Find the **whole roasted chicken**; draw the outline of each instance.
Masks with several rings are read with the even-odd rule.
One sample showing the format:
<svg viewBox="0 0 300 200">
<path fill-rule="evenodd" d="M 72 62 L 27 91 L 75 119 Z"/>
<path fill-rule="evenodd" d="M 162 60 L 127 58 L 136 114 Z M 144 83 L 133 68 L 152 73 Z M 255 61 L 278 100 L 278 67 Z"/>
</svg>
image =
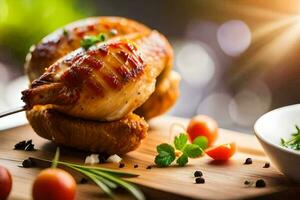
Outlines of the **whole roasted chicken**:
<svg viewBox="0 0 300 200">
<path fill-rule="evenodd" d="M 164 112 L 173 105 L 177 98 L 179 93 L 178 89 L 179 75 L 171 70 L 173 54 L 172 49 L 166 38 L 160 33 L 134 21 L 128 19 L 116 17 L 94 17 L 73 23 L 49 35 L 38 44 L 32 48 L 26 59 L 25 69 L 32 82 L 29 89 L 22 92 L 27 111 L 27 117 L 34 130 L 41 136 L 63 145 L 90 151 L 123 154 L 135 149 L 146 135 L 148 126 L 143 117 L 149 119 Z M 86 48 L 81 47 L 84 40 L 88 37 L 96 36 L 103 33 L 104 39 Z"/>
</svg>

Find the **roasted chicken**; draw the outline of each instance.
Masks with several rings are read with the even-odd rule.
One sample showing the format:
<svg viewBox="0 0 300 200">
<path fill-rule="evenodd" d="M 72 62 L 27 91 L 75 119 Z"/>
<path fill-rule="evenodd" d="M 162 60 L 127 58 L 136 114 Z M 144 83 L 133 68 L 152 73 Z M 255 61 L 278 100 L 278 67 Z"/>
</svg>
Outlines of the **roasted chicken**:
<svg viewBox="0 0 300 200">
<path fill-rule="evenodd" d="M 113 17 L 98 17 L 76 22 L 47 36 L 43 41 L 32 48 L 26 59 L 25 68 L 29 78 L 32 82 L 29 89 L 22 92 L 27 111 L 27 117 L 34 130 L 41 136 L 63 145 L 96 152 L 104 151 L 110 154 L 117 153 L 122 154 L 135 149 L 146 135 L 148 126 L 144 119 L 137 115 L 144 116 L 148 119 L 165 112 L 176 100 L 179 94 L 178 87 L 180 76 L 175 72 L 171 71 L 173 54 L 171 46 L 163 35 L 137 22 L 123 18 Z M 96 35 L 103 32 L 107 36 L 106 40 L 86 49 L 80 47 L 80 42 L 85 36 Z"/>
<path fill-rule="evenodd" d="M 135 21 L 129 19 L 118 17 L 94 17 L 78 21 L 65 26 L 65 27 L 54 32 L 45 37 L 41 42 L 31 48 L 29 53 L 26 58 L 25 69 L 30 81 L 37 79 L 45 73 L 45 68 L 47 68 L 69 53 L 80 47 L 80 42 L 85 36 L 94 35 L 101 33 L 105 33 L 109 38 L 111 40 L 117 37 L 126 39 L 129 35 L 136 34 L 150 34 L 151 29 Z M 167 42 L 165 43 L 168 56 L 168 60 L 165 64 L 163 70 L 158 77 L 156 83 L 156 90 L 140 108 L 136 112 L 147 119 L 157 116 L 165 112 L 175 103 L 179 93 L 178 85 L 180 79 L 178 75 L 173 75 L 177 72 L 171 72 L 173 59 L 172 47 Z"/>
<path fill-rule="evenodd" d="M 71 116 L 100 121 L 111 121 L 120 119 L 133 111 L 144 103 L 154 91 L 155 88 L 156 78 L 162 71 L 169 58 L 167 41 L 156 30 L 145 34 L 138 34 L 128 35 L 126 39 L 118 38 L 100 44 L 88 50 L 81 48 L 63 57 L 49 67 L 41 77 L 32 82 L 30 89 L 23 91 L 23 99 L 29 109 L 35 105 L 52 105 L 53 108 Z"/>
</svg>

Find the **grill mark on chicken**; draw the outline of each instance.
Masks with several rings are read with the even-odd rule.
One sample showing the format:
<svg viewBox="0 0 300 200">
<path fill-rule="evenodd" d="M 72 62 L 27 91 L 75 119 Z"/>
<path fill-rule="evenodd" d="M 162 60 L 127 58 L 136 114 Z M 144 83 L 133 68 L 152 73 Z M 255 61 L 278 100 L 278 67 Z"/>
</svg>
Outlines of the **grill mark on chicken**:
<svg viewBox="0 0 300 200">
<path fill-rule="evenodd" d="M 80 86 L 90 77 L 92 73 L 92 69 L 88 67 L 84 66 L 78 66 L 76 62 L 75 64 L 73 64 L 76 66 L 72 66 L 61 75 L 60 80 L 66 84 L 68 86 L 72 88 L 75 88 Z"/>
<path fill-rule="evenodd" d="M 76 55 L 69 58 L 67 58 L 62 62 L 65 64 L 69 66 L 70 66 L 81 58 L 82 54 L 80 53 L 76 54 Z"/>
<path fill-rule="evenodd" d="M 104 80 L 111 88 L 119 90 L 121 89 L 123 85 L 122 84 L 116 75 L 112 73 L 104 73 L 103 72 L 102 77 Z"/>
<path fill-rule="evenodd" d="M 123 51 L 121 51 L 117 53 L 117 57 L 121 59 L 121 63 L 126 63 L 127 59 L 128 61 L 129 54 Z"/>
<path fill-rule="evenodd" d="M 52 82 L 54 81 L 53 76 L 54 78 L 54 74 L 50 72 L 48 73 L 43 74 L 40 78 L 33 81 L 31 85 L 32 88 L 37 87 L 41 85 L 47 84 Z"/>
<path fill-rule="evenodd" d="M 137 51 L 137 50 L 136 46 L 135 46 L 130 43 L 124 43 L 124 45 L 127 49 L 128 51 L 132 53 L 136 51 Z"/>
<path fill-rule="evenodd" d="M 98 70 L 102 68 L 103 66 L 103 62 L 100 60 L 96 58 L 91 56 L 87 56 L 83 61 L 82 63 L 87 65 L 87 66 L 92 68 L 96 70 Z"/>
<path fill-rule="evenodd" d="M 130 80 L 139 76 L 143 71 L 145 66 L 143 61 L 140 57 L 139 55 L 132 56 L 127 53 L 123 51 L 119 51 L 121 52 L 118 52 L 116 57 L 121 59 L 122 63 L 128 64 L 125 66 L 124 64 L 119 66 L 116 70 L 119 75 L 121 76 L 122 80 L 126 82 Z M 129 69 L 125 67 L 128 66 L 129 68 Z M 141 60 L 143 62 L 138 62 Z M 137 58 L 138 60 L 134 59 Z"/>
<path fill-rule="evenodd" d="M 102 85 L 98 81 L 94 80 L 93 81 L 90 77 L 86 82 L 87 86 L 87 88 L 93 92 L 93 93 L 102 97 L 104 97 L 104 89 Z"/>
<path fill-rule="evenodd" d="M 130 80 L 131 74 L 127 67 L 124 65 L 120 65 L 120 66 L 115 68 L 116 73 L 120 76 L 121 76 L 123 81 L 126 82 L 128 82 Z"/>
<path fill-rule="evenodd" d="M 97 49 L 93 50 L 90 50 L 86 53 L 89 55 L 94 56 L 98 55 L 102 57 L 104 57 L 108 55 L 108 48 L 106 44 L 104 44 L 104 45 Z"/>
</svg>

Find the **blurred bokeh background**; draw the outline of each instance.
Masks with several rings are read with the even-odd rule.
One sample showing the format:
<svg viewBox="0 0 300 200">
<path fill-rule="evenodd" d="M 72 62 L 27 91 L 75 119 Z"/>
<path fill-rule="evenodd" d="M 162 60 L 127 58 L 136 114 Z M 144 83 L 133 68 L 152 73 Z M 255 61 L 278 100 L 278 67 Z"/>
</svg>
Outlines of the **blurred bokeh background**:
<svg viewBox="0 0 300 200">
<path fill-rule="evenodd" d="M 181 90 L 181 96 L 177 103 L 168 114 L 183 117 L 190 117 L 197 114 L 206 114 L 216 119 L 221 127 L 251 133 L 253 124 L 260 115 L 274 108 L 300 102 L 300 91 L 298 87 L 300 83 L 300 0 L 266 0 L 262 1 L 244 0 L 155 0 L 87 0 L 83 1 L 75 0 L 0 0 L 0 111 L 23 104 L 20 100 L 20 90 L 25 89 L 28 83 L 23 71 L 23 65 L 26 53 L 32 44 L 36 43 L 47 34 L 72 21 L 90 16 L 107 15 L 128 17 L 139 21 L 165 34 L 169 39 L 175 50 L 174 68 L 182 75 Z M 24 123 L 24 114 L 19 114 L 0 122 L 0 129 L 18 123 Z"/>
</svg>

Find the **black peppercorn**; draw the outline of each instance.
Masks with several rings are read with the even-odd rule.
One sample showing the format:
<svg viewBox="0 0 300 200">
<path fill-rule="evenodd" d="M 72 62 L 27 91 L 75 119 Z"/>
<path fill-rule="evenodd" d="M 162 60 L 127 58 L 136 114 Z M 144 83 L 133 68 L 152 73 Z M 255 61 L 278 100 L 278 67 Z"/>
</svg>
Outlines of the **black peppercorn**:
<svg viewBox="0 0 300 200">
<path fill-rule="evenodd" d="M 201 177 L 199 177 L 195 179 L 195 183 L 198 184 L 204 184 L 205 183 L 205 179 Z"/>
<path fill-rule="evenodd" d="M 262 179 L 258 179 L 256 182 L 255 186 L 258 188 L 261 188 L 266 186 L 266 184 L 264 180 Z"/>
<path fill-rule="evenodd" d="M 26 159 L 22 162 L 22 166 L 25 168 L 29 168 L 32 167 L 33 164 L 31 160 L 30 159 Z"/>
<path fill-rule="evenodd" d="M 146 170 L 147 169 L 151 169 L 152 167 L 151 166 L 147 166 Z"/>
<path fill-rule="evenodd" d="M 245 165 L 252 164 L 252 159 L 251 158 L 247 158 L 244 163 Z"/>
<path fill-rule="evenodd" d="M 34 149 L 34 144 L 30 144 L 25 147 L 25 151 L 33 151 Z"/>
<path fill-rule="evenodd" d="M 27 141 L 26 142 L 25 146 L 27 146 L 31 144 L 32 144 L 32 139 L 31 139 Z"/>
<path fill-rule="evenodd" d="M 204 174 L 200 171 L 195 171 L 194 173 L 194 177 L 202 177 L 203 175 Z"/>
<path fill-rule="evenodd" d="M 246 185 L 252 184 L 251 183 L 251 182 L 247 180 L 243 183 Z"/>
<path fill-rule="evenodd" d="M 136 164 L 135 163 L 134 168 L 138 168 L 138 165 Z"/>
<path fill-rule="evenodd" d="M 266 164 L 262 167 L 265 168 L 269 168 L 270 167 L 270 163 L 266 162 L 268 163 L 264 163 Z"/>
<path fill-rule="evenodd" d="M 123 163 L 119 163 L 119 168 L 121 168 L 125 167 L 125 164 Z"/>
<path fill-rule="evenodd" d="M 19 141 L 16 145 L 15 143 L 14 149 L 17 150 L 24 150 L 26 146 L 26 141 L 25 140 L 20 142 Z"/>
</svg>

